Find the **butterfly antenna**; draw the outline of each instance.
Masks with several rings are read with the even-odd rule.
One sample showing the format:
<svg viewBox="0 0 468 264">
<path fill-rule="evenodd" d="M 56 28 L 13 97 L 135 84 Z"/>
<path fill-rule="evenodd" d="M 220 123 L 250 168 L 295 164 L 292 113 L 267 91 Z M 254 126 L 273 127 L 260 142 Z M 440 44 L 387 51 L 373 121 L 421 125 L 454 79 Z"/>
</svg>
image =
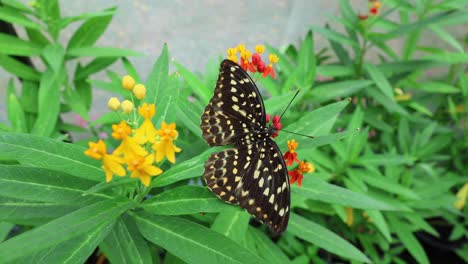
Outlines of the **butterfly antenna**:
<svg viewBox="0 0 468 264">
<path fill-rule="evenodd" d="M 314 136 L 306 135 L 290 131 L 282 129 L 280 129 L 280 131 L 292 134 L 301 136 L 313 139 L 317 138 Z"/>
<path fill-rule="evenodd" d="M 301 90 L 302 89 L 298 89 L 294 96 L 293 97 L 290 101 L 289 103 L 281 115 L 279 120 L 283 119 L 282 118 L 282 117 L 290 106 L 291 104 L 294 100 Z"/>
</svg>

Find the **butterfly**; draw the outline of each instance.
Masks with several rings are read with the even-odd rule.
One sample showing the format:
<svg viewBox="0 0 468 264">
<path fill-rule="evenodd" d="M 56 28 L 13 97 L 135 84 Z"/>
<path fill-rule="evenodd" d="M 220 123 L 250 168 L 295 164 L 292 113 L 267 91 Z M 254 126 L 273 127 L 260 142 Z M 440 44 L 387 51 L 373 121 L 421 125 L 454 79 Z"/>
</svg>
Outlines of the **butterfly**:
<svg viewBox="0 0 468 264">
<path fill-rule="evenodd" d="M 287 168 L 281 152 L 272 138 L 276 131 L 275 126 L 267 126 L 266 115 L 263 100 L 255 83 L 245 71 L 236 63 L 225 59 L 220 66 L 220 71 L 213 96 L 203 112 L 201 119 L 201 129 L 204 140 L 211 146 L 218 146 L 231 145 L 231 147 L 211 154 L 205 164 L 204 169 L 204 179 L 209 189 L 222 200 L 231 204 L 238 204 L 262 222 L 269 226 L 272 231 L 279 233 L 284 232 L 288 224 L 290 209 L 290 188 Z"/>
</svg>

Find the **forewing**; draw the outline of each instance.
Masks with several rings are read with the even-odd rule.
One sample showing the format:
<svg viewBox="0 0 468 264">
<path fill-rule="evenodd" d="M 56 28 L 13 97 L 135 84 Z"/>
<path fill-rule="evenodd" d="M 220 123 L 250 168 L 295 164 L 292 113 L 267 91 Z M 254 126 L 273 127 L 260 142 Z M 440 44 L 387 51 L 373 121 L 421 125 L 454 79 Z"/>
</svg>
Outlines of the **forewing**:
<svg viewBox="0 0 468 264">
<path fill-rule="evenodd" d="M 209 103 L 206 107 L 201 119 L 201 127 L 204 139 L 210 146 L 224 145 L 236 143 L 240 137 L 253 130 L 257 130 L 266 125 L 265 112 L 262 98 L 255 84 L 248 74 L 237 64 L 229 60 L 225 60 L 221 63 L 220 72 L 213 96 Z"/>
<path fill-rule="evenodd" d="M 288 223 L 290 210 L 290 192 L 289 179 L 285 163 L 281 153 L 275 142 L 268 137 L 265 141 L 259 142 L 257 147 L 253 148 L 256 151 L 252 153 L 251 164 L 245 175 L 237 185 L 235 196 L 241 207 L 245 208 L 248 212 L 270 227 L 274 232 L 279 233 L 283 232 L 286 228 Z"/>
</svg>

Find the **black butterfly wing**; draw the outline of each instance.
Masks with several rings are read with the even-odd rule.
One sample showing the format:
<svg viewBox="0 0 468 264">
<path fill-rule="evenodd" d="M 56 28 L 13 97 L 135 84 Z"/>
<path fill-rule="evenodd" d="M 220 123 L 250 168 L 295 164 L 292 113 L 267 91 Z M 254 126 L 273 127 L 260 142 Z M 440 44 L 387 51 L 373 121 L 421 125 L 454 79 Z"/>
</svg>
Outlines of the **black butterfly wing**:
<svg viewBox="0 0 468 264">
<path fill-rule="evenodd" d="M 203 137 L 210 146 L 215 146 L 231 144 L 235 143 L 247 133 L 253 130 L 257 130 L 266 125 L 266 117 L 262 98 L 255 84 L 248 74 L 237 64 L 229 60 L 225 60 L 221 63 L 220 72 L 213 96 L 209 103 L 206 107 L 201 119 L 201 126 Z"/>
<path fill-rule="evenodd" d="M 235 196 L 241 207 L 245 208 L 248 212 L 270 227 L 274 232 L 279 233 L 283 232 L 286 228 L 288 223 L 290 210 L 290 188 L 287 168 L 281 153 L 275 142 L 269 138 L 264 141 L 258 142 L 256 147 L 252 148 L 252 159 L 247 159 L 247 161 L 252 163 L 241 180 L 237 185 Z"/>
</svg>

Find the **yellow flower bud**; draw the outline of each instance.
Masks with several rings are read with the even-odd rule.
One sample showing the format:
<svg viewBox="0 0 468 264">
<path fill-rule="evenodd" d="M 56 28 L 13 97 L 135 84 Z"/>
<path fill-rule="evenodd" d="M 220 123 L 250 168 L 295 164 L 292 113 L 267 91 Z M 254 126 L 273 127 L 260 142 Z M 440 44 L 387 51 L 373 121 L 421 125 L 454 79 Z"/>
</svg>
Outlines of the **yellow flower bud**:
<svg viewBox="0 0 468 264">
<path fill-rule="evenodd" d="M 228 56 L 235 56 L 237 51 L 236 50 L 235 48 L 229 48 L 227 51 Z"/>
<path fill-rule="evenodd" d="M 122 85 L 124 89 L 128 90 L 132 90 L 134 88 L 135 84 L 135 80 L 131 76 L 127 75 L 123 77 L 122 81 Z"/>
<path fill-rule="evenodd" d="M 133 91 L 134 95 L 140 100 L 144 98 L 146 95 L 146 89 L 144 85 L 142 84 L 138 84 L 134 86 Z"/>
<path fill-rule="evenodd" d="M 245 51 L 246 49 L 245 44 L 239 44 L 236 48 L 237 52 L 240 52 L 241 53 Z"/>
<path fill-rule="evenodd" d="M 255 47 L 255 51 L 260 54 L 262 54 L 265 50 L 265 46 L 263 45 L 256 45 Z"/>
<path fill-rule="evenodd" d="M 108 106 L 110 110 L 115 111 L 119 109 L 120 109 L 120 103 L 119 99 L 115 97 L 111 97 L 108 102 Z"/>
<path fill-rule="evenodd" d="M 269 57 L 269 61 L 273 64 L 278 62 L 279 61 L 279 57 L 278 56 L 274 54 L 270 54 Z"/>
<path fill-rule="evenodd" d="M 122 111 L 126 114 L 128 114 L 132 112 L 134 106 L 132 102 L 128 100 L 124 100 L 121 104 Z"/>
</svg>

